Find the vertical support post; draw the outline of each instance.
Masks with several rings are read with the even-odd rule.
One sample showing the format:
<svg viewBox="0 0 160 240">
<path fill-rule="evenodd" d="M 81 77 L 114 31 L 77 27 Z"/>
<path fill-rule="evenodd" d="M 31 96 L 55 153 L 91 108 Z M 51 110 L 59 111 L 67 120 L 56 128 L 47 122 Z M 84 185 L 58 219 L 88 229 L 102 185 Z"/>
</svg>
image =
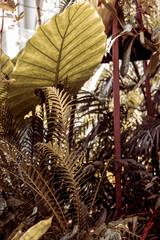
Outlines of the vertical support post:
<svg viewBox="0 0 160 240">
<path fill-rule="evenodd" d="M 112 47 L 112 51 L 113 57 L 112 55 L 113 63 L 113 86 L 114 106 L 114 135 L 115 153 L 115 159 L 121 159 L 121 145 L 120 126 L 120 105 L 119 86 L 119 42 L 118 38 L 117 38 Z M 121 164 L 119 163 L 115 163 L 117 164 L 116 168 L 117 167 L 115 178 L 116 188 L 116 203 L 117 217 L 120 217 L 122 213 L 122 206 L 121 187 Z M 112 35 L 114 39 L 118 34 L 118 21 L 116 17 L 115 16 L 113 20 L 112 31 Z"/>
</svg>

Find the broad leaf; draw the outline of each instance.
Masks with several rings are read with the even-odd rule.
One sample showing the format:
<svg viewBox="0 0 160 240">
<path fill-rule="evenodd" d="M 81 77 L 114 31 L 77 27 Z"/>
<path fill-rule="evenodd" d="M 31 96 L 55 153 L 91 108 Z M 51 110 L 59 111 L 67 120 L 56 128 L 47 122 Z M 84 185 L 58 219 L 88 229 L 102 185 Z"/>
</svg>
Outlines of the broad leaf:
<svg viewBox="0 0 160 240">
<path fill-rule="evenodd" d="M 46 231 L 50 228 L 52 221 L 52 217 L 47 220 L 43 220 L 38 223 L 25 232 L 23 236 L 19 239 L 22 240 L 32 240 L 30 239 L 38 240 L 42 235 L 46 233 Z"/>
<path fill-rule="evenodd" d="M 14 71 L 12 77 L 16 79 L 16 81 L 10 91 L 10 105 L 15 116 L 25 115 L 32 107 L 35 95 L 34 93 L 36 89 L 38 89 L 50 86 L 60 86 L 66 89 L 71 93 L 77 92 L 90 77 L 92 74 L 94 69 L 102 59 L 105 49 L 106 36 L 104 32 L 104 26 L 100 17 L 90 3 L 86 2 L 73 4 L 65 11 L 61 14 L 56 15 L 46 24 L 39 26 L 35 34 L 27 43 L 23 53 L 18 60 Z"/>
<path fill-rule="evenodd" d="M 14 66 L 10 59 L 7 55 L 2 52 L 4 51 L 1 51 L 1 77 L 9 78 L 11 73 L 12 73 Z"/>
<path fill-rule="evenodd" d="M 14 65 L 16 65 L 18 59 L 21 55 L 24 49 L 21 49 L 17 55 L 13 58 L 11 60 Z"/>
<path fill-rule="evenodd" d="M 10 74 L 12 73 L 14 66 L 9 57 L 2 52 L 4 51 L 1 51 L 1 73 L 0 78 L 1 76 L 0 83 L 0 102 L 4 100 L 5 100 L 7 93 L 8 84 L 5 81 L 9 79 L 10 78 Z"/>
</svg>

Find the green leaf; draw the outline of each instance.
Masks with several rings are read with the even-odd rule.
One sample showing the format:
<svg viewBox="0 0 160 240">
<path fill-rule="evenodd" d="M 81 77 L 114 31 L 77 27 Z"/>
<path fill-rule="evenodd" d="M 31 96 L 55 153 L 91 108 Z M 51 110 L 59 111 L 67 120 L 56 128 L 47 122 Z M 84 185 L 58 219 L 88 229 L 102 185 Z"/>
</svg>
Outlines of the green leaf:
<svg viewBox="0 0 160 240">
<path fill-rule="evenodd" d="M 22 240 L 38 240 L 42 235 L 46 233 L 46 231 L 50 228 L 52 221 L 52 217 L 47 220 L 43 220 L 38 223 L 25 232 L 21 238 L 19 239 Z"/>
<path fill-rule="evenodd" d="M 34 93 L 35 89 L 44 88 L 50 86 L 54 86 L 56 87 L 60 85 L 71 93 L 74 93 L 80 90 L 83 85 L 91 76 L 95 68 L 101 61 L 105 51 L 106 36 L 104 32 L 104 27 L 101 18 L 91 4 L 87 2 L 73 4 L 61 14 L 58 14 L 52 17 L 50 21 L 46 24 L 39 26 L 35 34 L 27 43 L 23 53 L 18 60 L 14 71 L 12 77 L 16 79 L 16 81 L 11 88 L 9 102 L 14 116 L 24 116 L 32 107 L 32 102 L 30 102 L 30 97 L 33 101 L 35 95 Z M 18 101 L 14 100 L 18 97 Z"/>
</svg>

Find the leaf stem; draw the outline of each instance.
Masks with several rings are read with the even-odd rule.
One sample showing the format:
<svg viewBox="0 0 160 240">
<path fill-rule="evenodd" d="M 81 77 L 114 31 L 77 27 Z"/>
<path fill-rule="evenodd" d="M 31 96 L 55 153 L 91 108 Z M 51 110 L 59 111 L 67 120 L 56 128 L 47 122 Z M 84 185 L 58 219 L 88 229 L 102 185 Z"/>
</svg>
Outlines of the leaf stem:
<svg viewBox="0 0 160 240">
<path fill-rule="evenodd" d="M 36 4 L 37 18 L 37 23 L 39 27 L 41 24 L 41 15 L 40 11 L 39 0 L 36 0 Z"/>
</svg>

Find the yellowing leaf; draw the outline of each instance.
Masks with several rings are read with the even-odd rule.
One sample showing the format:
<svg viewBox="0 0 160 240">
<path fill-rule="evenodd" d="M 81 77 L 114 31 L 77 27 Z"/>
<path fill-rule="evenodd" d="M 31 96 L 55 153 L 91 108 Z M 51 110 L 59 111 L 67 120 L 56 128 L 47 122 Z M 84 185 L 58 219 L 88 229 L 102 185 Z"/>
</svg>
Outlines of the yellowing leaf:
<svg viewBox="0 0 160 240">
<path fill-rule="evenodd" d="M 19 239 L 22 240 L 38 240 L 42 235 L 46 233 L 46 231 L 50 228 L 52 221 L 52 217 L 47 220 L 43 220 L 38 223 L 25 232 L 21 238 Z"/>
<path fill-rule="evenodd" d="M 16 235 L 10 240 L 19 240 L 22 235 L 23 234 L 21 230 L 16 233 Z"/>
<path fill-rule="evenodd" d="M 56 15 L 47 23 L 38 27 L 37 31 L 33 37 L 28 42 L 22 54 L 19 58 L 12 76 L 12 78 L 16 79 L 16 82 L 12 84 L 11 90 L 9 94 L 9 105 L 11 106 L 12 112 L 15 117 L 22 117 L 30 111 L 36 99 L 35 90 L 51 86 L 59 86 L 63 87 L 71 93 L 75 93 L 80 90 L 83 85 L 91 76 L 95 68 L 100 63 L 105 52 L 106 36 L 104 32 L 104 26 L 101 18 L 91 4 L 87 2 L 73 4 L 61 14 Z"/>
</svg>

